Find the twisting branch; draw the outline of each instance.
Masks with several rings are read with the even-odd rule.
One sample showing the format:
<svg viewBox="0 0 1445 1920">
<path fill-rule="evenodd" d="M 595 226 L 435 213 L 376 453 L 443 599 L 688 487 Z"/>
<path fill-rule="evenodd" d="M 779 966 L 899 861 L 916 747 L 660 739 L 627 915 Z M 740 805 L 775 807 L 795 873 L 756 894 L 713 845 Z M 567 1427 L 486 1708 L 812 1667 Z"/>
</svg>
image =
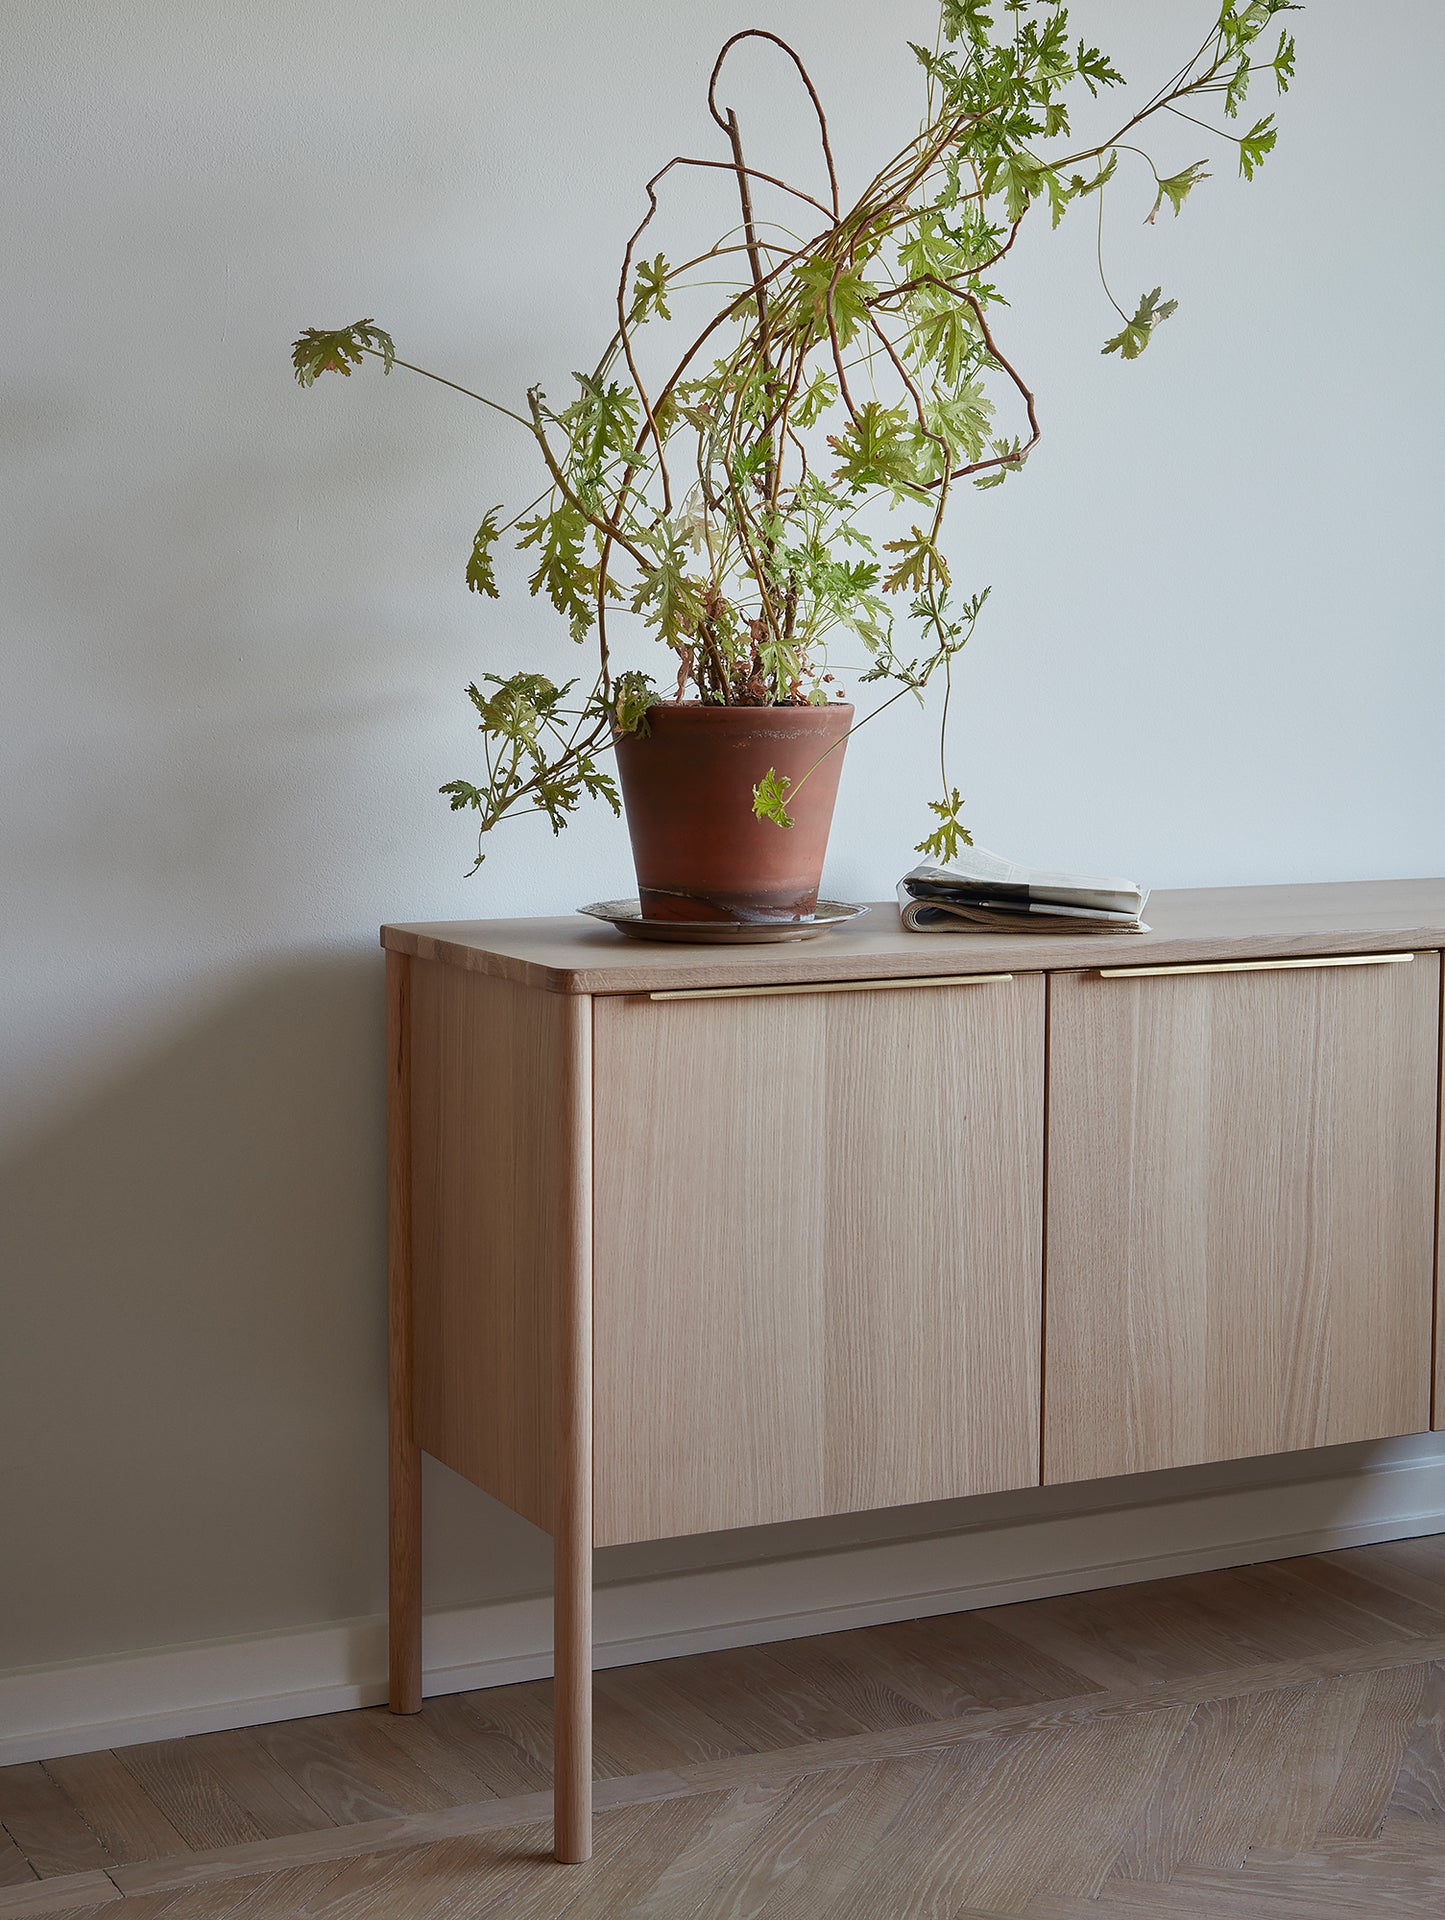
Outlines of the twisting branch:
<svg viewBox="0 0 1445 1920">
<path fill-rule="evenodd" d="M 947 506 L 962 480 L 998 485 L 1022 467 L 1041 439 L 1034 392 L 995 334 L 1000 294 L 988 277 L 1012 251 L 1029 213 L 1043 205 L 1056 225 L 1073 203 L 1094 193 L 1103 207 L 1122 151 L 1145 158 L 1155 195 L 1148 221 L 1167 206 L 1176 213 L 1205 175 L 1203 162 L 1165 175 L 1137 140 L 1160 113 L 1189 117 L 1202 96 L 1222 95 L 1224 131 L 1251 179 L 1277 139 L 1272 115 L 1229 133 L 1254 76 L 1270 73 L 1282 94 L 1294 73 L 1294 42 L 1287 33 L 1270 59 L 1251 56 L 1289 0 L 1203 0 L 1214 22 L 1192 52 L 1107 138 L 1059 151 L 1070 137 L 1070 102 L 1089 104 L 1121 81 L 1107 55 L 1068 34 L 1064 0 L 1015 0 L 997 31 L 986 8 L 945 0 L 934 48 L 913 48 L 928 77 L 923 123 L 844 208 L 825 112 L 795 48 L 766 29 L 744 29 L 721 47 L 709 78 L 706 107 L 728 150 L 716 156 L 674 155 L 645 182 L 641 217 L 625 242 L 615 293 L 616 329 L 570 405 L 554 410 L 537 387 L 522 412 L 397 357 L 391 339 L 367 319 L 333 333 L 310 329 L 295 342 L 293 364 L 303 386 L 369 358 L 413 369 L 520 423 L 534 436 L 550 487 L 543 500 L 508 518 L 495 508 L 477 529 L 466 584 L 485 597 L 499 593 L 493 552 L 512 529 L 575 641 L 595 640 L 597 674 L 590 693 L 570 709 L 562 687 L 536 672 L 470 689 L 483 732 L 486 786 L 453 781 L 452 805 L 476 809 L 483 835 L 503 814 L 542 811 L 555 831 L 583 798 L 619 796 L 597 761 L 613 731 L 641 727 L 655 693 L 647 674 L 616 665 L 638 632 L 662 643 L 676 669 L 677 694 L 724 702 L 805 703 L 831 697 L 830 647 L 861 644 L 868 658 L 859 683 L 891 688 L 874 715 L 941 677 L 950 708 L 953 662 L 974 631 L 987 590 L 956 600 L 941 545 Z M 818 125 L 827 197 L 747 163 L 736 110 L 718 100 L 728 57 L 746 39 L 782 52 L 806 91 Z M 658 219 L 664 183 L 712 170 L 733 175 L 742 221 L 690 259 L 638 258 Z M 1133 359 L 1175 308 L 1159 289 L 1118 310 L 1120 328 L 1103 351 Z M 945 859 L 967 838 L 940 737 L 941 797 L 923 850 Z M 726 289 L 678 355 L 669 300 L 722 279 Z M 873 524 L 884 510 L 907 508 L 923 523 L 879 547 Z M 787 824 L 785 782 L 759 778 L 760 815 Z M 1028 435 L 994 437 L 994 403 L 1026 414 Z M 914 622 L 923 650 L 911 661 L 899 650 L 901 617 Z"/>
</svg>

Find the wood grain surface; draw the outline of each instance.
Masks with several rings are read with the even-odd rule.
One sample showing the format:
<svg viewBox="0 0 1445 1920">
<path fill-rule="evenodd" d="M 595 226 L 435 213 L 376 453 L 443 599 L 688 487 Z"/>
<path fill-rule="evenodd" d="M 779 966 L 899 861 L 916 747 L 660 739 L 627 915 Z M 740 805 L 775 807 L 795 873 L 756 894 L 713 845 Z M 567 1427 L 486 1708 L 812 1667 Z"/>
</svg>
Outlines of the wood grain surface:
<svg viewBox="0 0 1445 1920">
<path fill-rule="evenodd" d="M 659 989 L 1140 964 L 1445 947 L 1445 878 L 1159 891 L 1150 896 L 1145 916 L 1153 931 L 1145 935 L 1051 935 L 984 932 L 910 933 L 902 929 L 895 900 L 877 903 L 863 921 L 824 937 L 796 943 L 731 948 L 640 943 L 581 916 L 383 926 L 383 946 L 522 984 L 565 993 L 616 994 Z"/>
<path fill-rule="evenodd" d="M 1036 973 L 1002 983 L 901 992 L 657 1003 L 644 999 L 600 999 L 595 1004 L 596 1542 L 606 1544 L 996 1490 L 1037 1480 L 1044 986 Z"/>
<path fill-rule="evenodd" d="M 1067 973 L 1051 977 L 1047 1318 L 1044 1477 L 1052 1483 L 1421 1431 L 1429 1426 L 1439 998 L 1439 956 L 1422 951 L 1411 965 L 1126 979 Z"/>
<path fill-rule="evenodd" d="M 515 1920 L 594 1919 L 877 1920 L 879 1915 L 941 1913 L 959 1920 L 1085 1920 L 1211 1914 L 1227 1920 L 1356 1920 L 1439 1915 L 1445 1900 L 1445 1541 L 1427 1539 L 1211 1574 L 612 1671 L 598 1724 L 597 1847 L 584 1872 L 557 1868 L 548 1855 L 551 1794 L 528 1787 L 550 1764 L 546 1686 L 532 1683 L 430 1702 L 404 1720 L 377 1709 L 0 1771 L 0 1819 L 30 1836 L 29 1879 L 0 1887 L 0 1917 L 84 1915 L 107 1904 L 125 1920 L 454 1920 L 497 1911 Z M 302 1779 L 333 1807 L 336 1823 L 223 1846 L 202 1843 L 237 1808 L 318 1808 Z M 95 1865 L 93 1819 L 130 1858 Z M 483 1772 L 513 1789 L 507 1798 L 470 1799 Z M 502 1764 L 509 1730 L 537 1751 L 535 1766 L 515 1744 L 516 1776 Z M 1118 1684 L 1096 1683 L 1101 1661 Z"/>
<path fill-rule="evenodd" d="M 554 1524 L 557 1496 L 559 1290 L 574 1254 L 566 1205 L 576 1154 L 585 1149 L 564 1091 L 574 1075 L 579 1013 L 557 998 L 436 962 L 412 961 L 411 995 L 412 1244 L 416 1439 L 424 1449 L 549 1532 Z"/>
</svg>

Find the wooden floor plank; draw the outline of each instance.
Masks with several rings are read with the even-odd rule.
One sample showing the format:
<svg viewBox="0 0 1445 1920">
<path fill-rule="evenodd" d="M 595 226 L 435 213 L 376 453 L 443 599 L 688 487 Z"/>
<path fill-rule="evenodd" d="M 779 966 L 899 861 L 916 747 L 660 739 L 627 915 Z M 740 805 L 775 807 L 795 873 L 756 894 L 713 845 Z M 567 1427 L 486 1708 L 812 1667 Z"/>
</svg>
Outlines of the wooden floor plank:
<svg viewBox="0 0 1445 1920">
<path fill-rule="evenodd" d="M 504 1740 L 526 1760 L 540 1780 L 550 1784 L 552 1776 L 553 1741 L 552 1686 L 548 1680 L 475 1691 L 464 1696 L 471 1714 L 497 1739 Z M 594 1773 L 603 1769 L 594 1765 Z"/>
<path fill-rule="evenodd" d="M 801 1677 L 770 1660 L 768 1649 L 747 1648 L 725 1650 L 670 1663 L 672 1683 L 685 1698 L 711 1715 L 732 1737 L 756 1752 L 787 1750 L 814 1741 L 859 1734 L 868 1730 L 845 1708 L 832 1705 Z"/>
<path fill-rule="evenodd" d="M 1025 1612 L 1019 1608 L 929 1616 L 870 1630 L 890 1653 L 907 1663 L 910 1693 L 944 1719 L 974 1706 L 1004 1708 L 1075 1697 L 1099 1690 L 1099 1683 L 1077 1669 L 1059 1662 L 1031 1641 L 1010 1630 L 1004 1622 Z"/>
<path fill-rule="evenodd" d="M 137 1745 L 119 1750 L 117 1756 L 189 1848 L 201 1849 L 238 1845 L 268 1837 L 232 1795 L 194 1742 L 181 1738 Z"/>
<path fill-rule="evenodd" d="M 57 1781 L 37 1762 L 0 1768 L 0 1824 L 38 1877 L 43 1877 L 103 1869 L 112 1858 Z"/>
<path fill-rule="evenodd" d="M 456 1804 L 494 1797 L 496 1791 L 480 1766 L 476 1765 L 469 1744 L 446 1737 L 438 1716 L 423 1712 L 416 1714 L 394 1714 L 384 1707 L 366 1710 L 365 1716 L 373 1730 L 431 1780 L 448 1803 Z"/>
<path fill-rule="evenodd" d="M 1337 1838 L 1368 1839 L 1377 1834 L 1382 1826 L 1420 1709 L 1429 1668 L 1422 1666 L 1386 1668 L 1367 1676 L 1369 1690 L 1366 1704 L 1347 1751 L 1336 1788 L 1320 1820 L 1316 1838 L 1320 1841 Z"/>
<path fill-rule="evenodd" d="M 1317 1896 L 1265 1895 L 1254 1889 L 1244 1892 L 1224 1881 L 1217 1884 L 1176 1883 L 1161 1886 L 1111 1882 L 1098 1905 L 1079 1905 L 1061 1910 L 1043 1907 L 1024 1916 L 1022 1920 L 1384 1920 L 1379 1908 L 1336 1901 L 1323 1910 Z"/>
<path fill-rule="evenodd" d="M 1023 1820 L 1004 1825 L 966 1891 L 971 1904 L 1002 1912 L 1019 1912 L 1037 1897 L 1080 1898 L 1097 1895 L 1143 1800 L 1151 1795 L 1190 1717 L 1188 1708 L 1173 1708 L 1125 1720 L 1099 1721 L 1058 1742 Z"/>
<path fill-rule="evenodd" d="M 485 1695 L 459 1694 L 425 1701 L 421 1716 L 445 1743 L 457 1747 L 465 1756 L 467 1765 L 483 1780 L 488 1791 L 500 1797 L 535 1791 L 551 1784 L 551 1770 L 485 1718 L 475 1703 Z"/>
<path fill-rule="evenodd" d="M 1186 1872 L 1174 1883 L 1177 1888 L 1237 1901 L 1241 1912 L 1256 1912 L 1265 1920 L 1282 1904 L 1305 1912 L 1312 1902 L 1316 1918 L 1341 1910 L 1365 1908 L 1378 1915 L 1426 1916 L 1434 1920 L 1445 1910 L 1445 1882 L 1425 1876 L 1382 1871 L 1348 1880 L 1328 1861 L 1302 1860 L 1291 1866 L 1247 1867 L 1227 1873 Z"/>
<path fill-rule="evenodd" d="M 1370 1701 L 1373 1675 L 1357 1674 L 1322 1683 L 1308 1692 L 1291 1722 L 1289 1747 L 1265 1797 L 1247 1848 L 1305 1851 L 1312 1846 L 1339 1787 L 1349 1752 Z"/>
<path fill-rule="evenodd" d="M 688 1920 L 721 1879 L 734 1870 L 738 1859 L 755 1843 L 756 1837 L 796 1788 L 796 1779 L 776 1783 L 738 1786 L 707 1802 L 712 1810 L 687 1848 L 663 1867 L 646 1889 L 639 1891 L 632 1920 Z"/>
<path fill-rule="evenodd" d="M 1228 1761 L 1234 1737 L 1234 1720 L 1226 1701 L 1205 1701 L 1194 1708 L 1152 1792 L 1146 1798 L 1110 1870 L 1113 1876 L 1136 1883 L 1159 1884 L 1171 1880 L 1179 1867 Z"/>
<path fill-rule="evenodd" d="M 599 1698 L 625 1705 L 634 1717 L 659 1732 L 658 1753 L 668 1755 L 657 1763 L 668 1766 L 725 1758 L 753 1750 L 746 1741 L 728 1731 L 710 1714 L 679 1692 L 668 1677 L 671 1661 L 608 1670 L 597 1674 L 594 1682 Z"/>
<path fill-rule="evenodd" d="M 1257 1824 L 1288 1764 L 1298 1728 L 1314 1708 L 1319 1689 L 1329 1683 L 1315 1682 L 1312 1687 L 1282 1690 L 1262 1695 L 1243 1696 L 1224 1704 L 1229 1755 L 1201 1809 L 1199 1819 L 1181 1852 L 1181 1869 L 1237 1866 L 1242 1862 L 1255 1836 Z"/>
<path fill-rule="evenodd" d="M 255 1731 L 270 1756 L 337 1825 L 434 1809 L 449 1804 L 448 1796 L 363 1715 L 335 1714 L 266 1726 Z"/>
<path fill-rule="evenodd" d="M 103 1909 L 104 1903 L 122 1901 L 121 1892 L 104 1872 L 95 1871 L 39 1879 L 0 1891 L 0 1916 L 5 1920 L 26 1920 L 33 1915 L 55 1916 L 60 1920 L 66 1916 Z"/>
<path fill-rule="evenodd" d="M 934 1755 L 925 1768 L 917 1766 L 916 1785 L 884 1836 L 873 1847 L 837 1900 L 834 1920 L 875 1920 L 903 1909 L 923 1915 L 951 1915 L 972 1902 L 968 1897 L 978 1874 L 980 1854 L 989 1837 L 1023 1817 L 1060 1736 L 1037 1734 L 1012 1734 Z"/>
<path fill-rule="evenodd" d="M 1439 1603 L 1445 1592 L 1445 1536 L 1424 1536 L 1419 1538 L 1377 1544 L 1348 1550 L 1329 1557 L 1372 1582 L 1428 1607 Z"/>
<path fill-rule="evenodd" d="M 769 1650 L 772 1659 L 847 1711 L 865 1729 L 883 1729 L 930 1722 L 937 1717 L 930 1707 L 917 1700 L 907 1686 L 897 1684 L 886 1646 L 862 1633 L 843 1633 L 777 1642 Z"/>
<path fill-rule="evenodd" d="M 39 1876 L 23 1853 L 13 1840 L 0 1833 L 0 1889 L 34 1883 Z"/>
<path fill-rule="evenodd" d="M 892 1761 L 830 1773 L 804 1776 L 742 1852 L 735 1854 L 729 1871 L 719 1876 L 698 1904 L 686 1908 L 685 1920 L 731 1920 L 740 1915 L 766 1914 L 769 1920 L 814 1920 L 815 1916 L 836 1912 L 872 1842 L 892 1823 L 915 1790 L 924 1763 Z M 668 1920 L 683 1920 L 674 1906 Z"/>
<path fill-rule="evenodd" d="M 1419 1820 L 1437 1824 L 1445 1823 L 1445 1662 L 1430 1666 L 1412 1734 L 1403 1756 L 1398 1776 L 1387 1810 L 1387 1817 Z"/>
<path fill-rule="evenodd" d="M 1357 1564 L 1354 1551 L 1344 1553 L 1315 1555 L 1277 1564 L 1301 1579 L 1305 1579 L 1374 1621 L 1371 1638 L 1380 1638 L 1381 1634 L 1429 1636 L 1445 1630 L 1445 1577 L 1438 1583 L 1432 1600 L 1426 1590 L 1416 1594 L 1401 1593 L 1392 1586 L 1369 1577 L 1366 1566 Z"/>
<path fill-rule="evenodd" d="M 684 1857 L 707 1829 L 726 1796 L 721 1794 L 611 1812 L 597 1821 L 597 1851 L 589 1868 L 569 1876 L 570 1886 L 559 1889 L 556 1874 L 546 1870 L 505 1910 L 506 1920 L 592 1920 L 616 1920 L 637 1914 L 640 1902 L 670 1863 Z"/>
<path fill-rule="evenodd" d="M 113 1751 L 106 1751 L 55 1758 L 44 1763 L 45 1770 L 76 1808 L 88 1827 L 95 1833 L 113 1863 L 127 1863 L 184 1851 L 187 1843 Z"/>
<path fill-rule="evenodd" d="M 272 1838 L 329 1827 L 334 1822 L 289 1774 L 274 1761 L 261 1741 L 250 1728 L 191 1736 L 191 1743 L 266 1837 Z"/>
</svg>

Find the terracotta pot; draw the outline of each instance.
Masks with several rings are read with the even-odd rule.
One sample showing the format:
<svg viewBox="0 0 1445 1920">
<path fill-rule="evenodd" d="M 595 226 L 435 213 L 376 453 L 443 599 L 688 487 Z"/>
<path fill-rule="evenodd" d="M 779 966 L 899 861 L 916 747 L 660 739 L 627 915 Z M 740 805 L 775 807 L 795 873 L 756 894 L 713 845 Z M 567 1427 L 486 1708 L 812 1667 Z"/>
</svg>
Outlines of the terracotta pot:
<svg viewBox="0 0 1445 1920">
<path fill-rule="evenodd" d="M 848 730 L 853 721 L 853 706 L 732 707 L 666 702 L 649 709 L 647 734 L 618 736 L 617 757 L 643 916 L 655 920 L 793 921 L 814 913 Z M 795 824 L 786 830 L 753 814 L 753 790 L 771 768 L 802 785 L 786 804 Z"/>
</svg>

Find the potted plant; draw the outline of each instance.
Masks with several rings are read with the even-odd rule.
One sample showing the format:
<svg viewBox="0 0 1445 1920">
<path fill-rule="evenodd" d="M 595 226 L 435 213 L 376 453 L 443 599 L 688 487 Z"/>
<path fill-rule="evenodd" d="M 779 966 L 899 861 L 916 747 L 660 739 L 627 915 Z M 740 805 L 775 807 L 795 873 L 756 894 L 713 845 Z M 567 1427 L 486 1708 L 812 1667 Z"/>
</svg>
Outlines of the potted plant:
<svg viewBox="0 0 1445 1920">
<path fill-rule="evenodd" d="M 516 409 L 446 380 L 533 436 L 546 485 L 540 498 L 510 517 L 498 506 L 481 521 L 465 571 L 468 587 L 495 598 L 494 545 L 506 535 L 535 557 L 531 594 L 544 593 L 593 661 L 585 676 L 487 675 L 467 689 L 480 720 L 485 772 L 440 790 L 478 818 L 478 847 L 502 817 L 541 811 L 557 832 L 586 796 L 621 804 L 603 755 L 615 747 L 646 917 L 796 920 L 813 912 L 839 770 L 856 715 L 838 687 L 839 649 L 859 657 L 858 683 L 883 693 L 875 711 L 940 686 L 940 790 L 921 852 L 945 862 L 970 840 L 944 751 L 951 674 L 987 594 L 958 595 L 939 538 L 956 486 L 994 487 L 1020 471 L 1041 436 L 1033 394 L 998 339 L 999 282 L 1025 219 L 1046 209 L 1052 224 L 1142 175 L 1146 219 L 1179 210 L 1207 173 L 1204 160 L 1163 175 L 1140 142 L 1161 114 L 1197 123 L 1230 145 L 1250 180 L 1277 138 L 1271 114 L 1245 126 L 1239 111 L 1261 73 L 1283 94 L 1294 71 L 1293 38 L 1272 26 L 1290 0 L 1225 0 L 1179 71 L 1103 137 L 1074 141 L 1070 117 L 1122 82 L 1106 53 L 1072 37 L 1059 0 L 990 0 L 943 0 L 936 44 L 912 47 L 925 79 L 920 132 L 845 206 L 824 111 L 799 55 L 770 32 L 737 33 L 719 52 L 706 100 L 727 152 L 672 159 L 646 182 L 646 211 L 626 243 L 616 290 L 616 328 L 595 366 L 560 406 L 535 386 Z M 736 114 L 718 104 L 718 82 L 729 51 L 745 38 L 767 40 L 792 62 L 817 123 L 824 188 L 793 184 L 746 162 Z M 679 170 L 721 168 L 736 176 L 741 220 L 702 254 L 678 262 L 646 249 L 662 182 Z M 300 384 L 373 358 L 404 367 L 389 335 L 368 319 L 335 331 L 308 329 L 293 345 Z M 1120 323 L 1102 351 L 1133 360 L 1176 306 L 1156 288 L 1126 310 L 1109 289 Z M 630 664 L 639 632 L 666 651 L 665 669 Z M 906 609 L 912 639 L 902 640 L 893 609 Z"/>
</svg>

